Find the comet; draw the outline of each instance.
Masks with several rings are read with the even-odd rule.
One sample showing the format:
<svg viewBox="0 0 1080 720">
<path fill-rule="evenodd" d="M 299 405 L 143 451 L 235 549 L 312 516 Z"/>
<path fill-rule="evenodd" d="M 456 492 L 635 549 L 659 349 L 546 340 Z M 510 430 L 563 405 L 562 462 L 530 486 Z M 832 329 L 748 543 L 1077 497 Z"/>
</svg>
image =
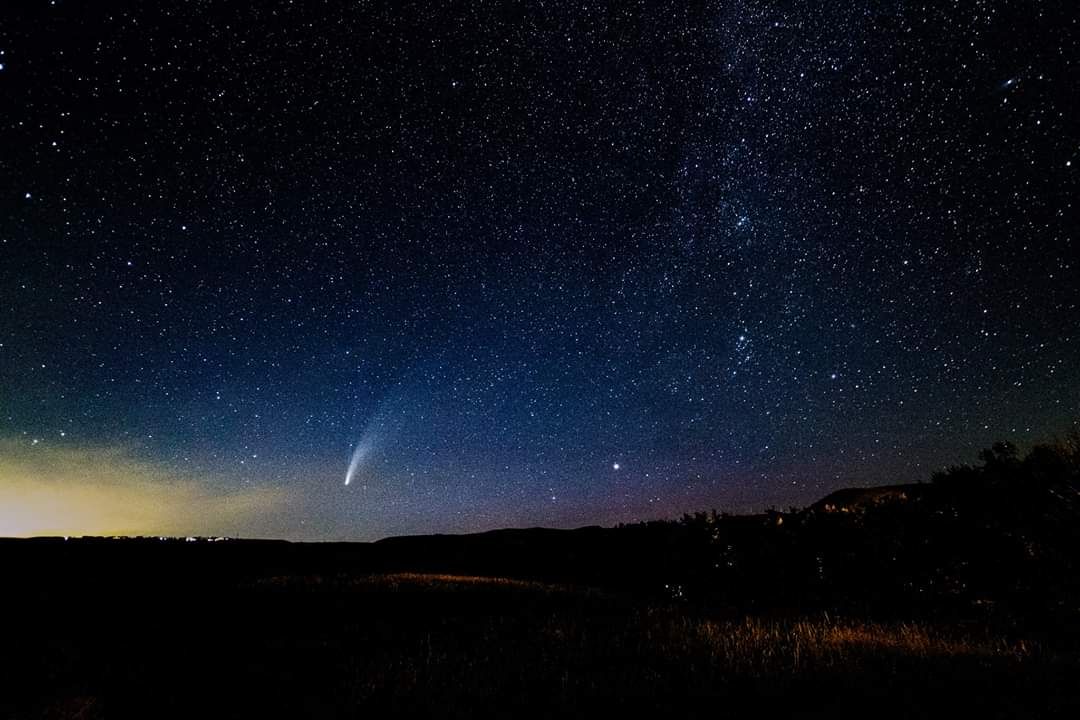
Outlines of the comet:
<svg viewBox="0 0 1080 720">
<path fill-rule="evenodd" d="M 349 486 L 363 462 L 370 453 L 372 446 L 372 441 L 367 437 L 363 437 L 357 444 L 353 451 L 344 482 L 345 486 Z"/>
</svg>

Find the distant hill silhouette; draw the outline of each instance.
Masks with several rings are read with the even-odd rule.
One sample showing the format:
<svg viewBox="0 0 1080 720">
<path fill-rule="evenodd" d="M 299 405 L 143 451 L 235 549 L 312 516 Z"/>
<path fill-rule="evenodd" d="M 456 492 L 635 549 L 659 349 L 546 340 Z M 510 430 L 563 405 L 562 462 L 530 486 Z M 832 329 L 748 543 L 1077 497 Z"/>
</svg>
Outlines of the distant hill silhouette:
<svg viewBox="0 0 1080 720">
<path fill-rule="evenodd" d="M 734 516 L 712 511 L 610 528 L 496 530 L 480 534 L 397 537 L 371 543 L 63 538 L 0 541 L 10 625 L 0 670 L 12 691 L 0 694 L 0 717 L 344 717 L 340 709 L 404 706 L 435 718 L 454 699 L 502 692 L 501 704 L 526 701 L 512 714 L 555 701 L 564 714 L 581 714 L 581 698 L 621 695 L 636 712 L 651 698 L 664 697 L 656 713 L 670 714 L 712 692 L 707 714 L 755 717 L 765 708 L 794 716 L 812 705 L 824 710 L 815 717 L 927 717 L 953 702 L 940 716 L 1023 717 L 1025 708 L 1062 707 L 1061 717 L 1076 717 L 1076 660 L 1080 655 L 1080 442 L 1074 437 L 1021 454 L 1004 443 L 981 452 L 979 465 L 951 467 L 924 484 L 840 489 L 803 510 Z M 836 711 L 835 699 L 844 699 L 850 712 Z M 620 711 L 605 699 L 602 714 Z"/>
<path fill-rule="evenodd" d="M 1080 440 L 1074 433 L 1063 441 L 1035 446 L 1023 457 L 1008 443 L 999 443 L 979 454 L 980 464 L 956 466 L 933 475 L 930 482 L 837 490 L 803 510 L 734 516 L 713 511 L 688 514 L 679 520 L 643 522 L 611 528 L 501 530 L 473 535 L 390 538 L 375 544 L 407 564 L 426 570 L 507 574 L 633 588 L 679 600 L 717 606 L 752 608 L 814 607 L 859 610 L 880 614 L 890 611 L 992 615 L 1038 623 L 1076 623 L 1080 606 Z"/>
<path fill-rule="evenodd" d="M 847 488 L 835 491 L 810 506 L 809 510 L 823 513 L 839 512 L 852 513 L 863 512 L 875 506 L 890 502 L 904 502 L 914 498 L 920 497 L 924 490 L 924 486 L 917 484 L 903 484 L 860 488 Z"/>
<path fill-rule="evenodd" d="M 681 602 L 749 610 L 795 608 L 862 612 L 997 617 L 1049 626 L 1080 625 L 1080 440 L 1075 434 L 1060 442 L 1036 446 L 1022 457 L 1013 446 L 1001 442 L 979 454 L 980 464 L 953 467 L 933 475 L 929 483 L 837 490 L 803 510 L 732 516 L 715 511 L 687 514 L 680 519 L 571 530 L 507 529 L 475 534 L 395 537 L 372 543 L 291 543 L 271 541 L 188 542 L 156 540 L 0 541 L 15 574 L 67 573 L 93 583 L 138 566 L 151 583 L 154 567 L 168 567 L 171 573 L 197 572 L 201 577 L 233 578 L 239 567 L 246 574 L 306 572 L 422 572 L 501 576 L 605 587 Z"/>
</svg>

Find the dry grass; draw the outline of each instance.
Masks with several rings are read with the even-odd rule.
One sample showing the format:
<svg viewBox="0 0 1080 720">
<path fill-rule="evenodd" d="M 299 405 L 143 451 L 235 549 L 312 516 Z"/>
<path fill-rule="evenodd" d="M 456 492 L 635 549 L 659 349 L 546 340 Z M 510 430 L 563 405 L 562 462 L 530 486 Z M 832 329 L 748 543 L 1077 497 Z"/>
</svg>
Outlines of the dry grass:
<svg viewBox="0 0 1080 720">
<path fill-rule="evenodd" d="M 564 585 L 557 585 L 533 581 L 499 577 L 441 574 L 403 573 L 366 576 L 358 579 L 359 583 L 370 584 L 385 590 L 396 590 L 405 588 L 418 589 L 436 589 L 442 591 L 451 591 L 464 588 L 514 589 L 547 592 L 573 592 L 574 588 Z"/>
<path fill-rule="evenodd" d="M 460 591 L 511 590 L 547 594 L 557 593 L 585 595 L 602 594 L 593 588 L 503 577 L 433 573 L 404 573 L 316 575 L 295 575 L 275 576 L 257 579 L 250 587 L 257 588 L 273 588 L 304 591 L 309 590 L 338 591 L 363 590 L 375 592 L 428 591 L 451 593 Z"/>
<path fill-rule="evenodd" d="M 245 584 L 184 626 L 160 624 L 130 636 L 108 665 L 96 662 L 94 642 L 72 644 L 75 659 L 65 673 L 41 643 L 35 643 L 39 667 L 52 668 L 59 678 L 43 685 L 38 707 L 50 707 L 55 717 L 105 717 L 103 708 L 122 699 L 132 708 L 159 708 L 166 697 L 175 717 L 220 716 L 338 717 L 403 714 L 431 717 L 636 715 L 642 712 L 675 716 L 759 717 L 763 705 L 780 716 L 893 718 L 963 716 L 1006 718 L 1031 716 L 1030 708 L 1058 708 L 1047 716 L 1073 717 L 1075 663 L 989 633 L 923 623 L 875 622 L 826 616 L 713 618 L 696 614 L 685 606 L 646 606 L 640 599 L 518 579 L 438 574 L 398 573 L 385 575 L 276 576 Z"/>
<path fill-rule="evenodd" d="M 482 594 L 495 609 L 472 619 L 474 629 L 495 641 L 490 650 L 497 650 L 499 638 L 509 624 L 528 636 L 531 642 L 556 647 L 569 655 L 595 647 L 598 642 L 617 645 L 618 651 L 651 658 L 662 657 L 677 659 L 688 655 L 708 659 L 708 664 L 731 671 L 752 673 L 799 672 L 809 667 L 827 668 L 845 666 L 864 658 L 953 659 L 962 658 L 1023 660 L 1032 654 L 1032 646 L 1020 640 L 1014 643 L 986 635 L 963 634 L 952 628 L 915 623 L 881 623 L 829 617 L 765 619 L 752 616 L 736 620 L 714 620 L 685 613 L 676 608 L 620 609 L 607 615 L 549 609 L 525 625 L 508 622 L 506 616 L 515 614 L 514 604 L 500 599 L 507 592 L 538 597 L 560 595 L 595 601 L 611 600 L 611 596 L 586 588 L 501 577 L 414 573 L 394 573 L 353 576 L 280 576 L 262 579 L 255 586 L 295 592 L 325 592 L 358 591 L 382 594 L 411 593 L 439 593 L 449 598 L 467 594 Z"/>
<path fill-rule="evenodd" d="M 645 640 L 653 652 L 670 655 L 689 654 L 707 658 L 712 665 L 742 674 L 797 673 L 812 669 L 840 669 L 865 664 L 888 664 L 892 661 L 968 659 L 1024 659 L 1031 649 L 1023 643 L 1011 644 L 999 638 L 965 636 L 933 626 L 907 623 L 885 624 L 822 617 L 810 619 L 774 620 L 747 618 L 740 621 L 717 621 L 668 616 L 656 619 L 649 628 Z"/>
<path fill-rule="evenodd" d="M 709 619 L 676 607 L 650 607 L 622 604 L 613 596 L 583 593 L 570 587 L 502 578 L 407 573 L 339 579 L 313 584 L 306 579 L 288 583 L 288 587 L 327 590 L 333 587 L 358 592 L 357 598 L 398 597 L 394 603 L 417 603 L 397 622 L 380 615 L 379 623 L 394 624 L 393 641 L 358 622 L 355 635 L 338 646 L 345 660 L 341 685 L 354 703 L 360 707 L 378 698 L 419 698 L 502 697 L 543 698 L 545 706 L 568 709 L 583 698 L 636 698 L 651 704 L 658 698 L 726 697 L 751 704 L 768 687 L 790 698 L 816 697 L 823 702 L 837 696 L 858 697 L 867 692 L 889 695 L 934 692 L 941 677 L 960 677 L 970 686 L 980 686 L 997 672 L 1031 672 L 1040 663 L 1027 645 L 992 636 L 920 623 L 883 623 L 831 617 Z"/>
</svg>

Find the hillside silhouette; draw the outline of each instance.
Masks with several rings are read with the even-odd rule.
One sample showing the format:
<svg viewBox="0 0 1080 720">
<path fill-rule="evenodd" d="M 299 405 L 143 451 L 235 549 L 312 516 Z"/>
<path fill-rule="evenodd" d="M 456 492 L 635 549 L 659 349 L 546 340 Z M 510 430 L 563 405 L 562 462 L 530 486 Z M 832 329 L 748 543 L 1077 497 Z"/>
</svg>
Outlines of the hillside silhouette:
<svg viewBox="0 0 1080 720">
<path fill-rule="evenodd" d="M 758 715 L 763 702 L 778 713 L 814 717 L 1075 716 L 1080 700 L 1074 681 L 1080 662 L 1080 443 L 1075 433 L 1062 441 L 1035 446 L 1025 454 L 1003 442 L 979 454 L 977 464 L 947 468 L 923 483 L 838 490 L 805 509 L 736 516 L 713 511 L 609 528 L 499 530 L 471 535 L 400 537 L 369 543 L 300 544 L 280 541 L 57 538 L 0 541 L 10 628 L 0 669 L 8 690 L 0 694 L 0 717 L 347 717 L 363 712 L 439 716 L 583 714 L 587 708 L 713 714 L 719 706 L 735 717 Z"/>
</svg>

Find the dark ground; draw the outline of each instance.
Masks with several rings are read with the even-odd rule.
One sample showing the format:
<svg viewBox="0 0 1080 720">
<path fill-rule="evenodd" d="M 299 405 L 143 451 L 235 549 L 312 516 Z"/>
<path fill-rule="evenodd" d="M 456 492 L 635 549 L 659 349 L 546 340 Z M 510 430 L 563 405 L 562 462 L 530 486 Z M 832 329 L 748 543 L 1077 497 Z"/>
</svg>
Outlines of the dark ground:
<svg viewBox="0 0 1080 720">
<path fill-rule="evenodd" d="M 395 538 L 371 544 L 290 544 L 285 542 L 73 539 L 0 540 L 4 619 L 0 668 L 0 718 L 352 717 L 414 714 L 431 717 L 603 715 L 653 713 L 739 717 L 1080 717 L 1080 438 L 1034 449 L 1024 459 L 1004 444 L 984 453 L 982 466 L 951 468 L 928 484 L 836 493 L 804 511 L 735 517 L 703 512 L 677 521 L 581 530 L 506 530 L 477 535 Z"/>
<path fill-rule="evenodd" d="M 397 560 L 407 566 L 406 553 L 381 551 L 379 546 L 296 546 L 276 542 L 8 541 L 0 546 L 7 568 L 2 718 L 205 717 L 297 717 L 330 718 L 412 713 L 428 716 L 590 715 L 642 711 L 758 716 L 762 712 L 799 717 L 1073 717 L 1080 708 L 1077 655 L 1004 630 L 968 623 L 901 620 L 772 611 L 752 615 L 622 588 L 597 589 L 575 584 L 413 573 L 369 573 L 364 569 Z"/>
</svg>

